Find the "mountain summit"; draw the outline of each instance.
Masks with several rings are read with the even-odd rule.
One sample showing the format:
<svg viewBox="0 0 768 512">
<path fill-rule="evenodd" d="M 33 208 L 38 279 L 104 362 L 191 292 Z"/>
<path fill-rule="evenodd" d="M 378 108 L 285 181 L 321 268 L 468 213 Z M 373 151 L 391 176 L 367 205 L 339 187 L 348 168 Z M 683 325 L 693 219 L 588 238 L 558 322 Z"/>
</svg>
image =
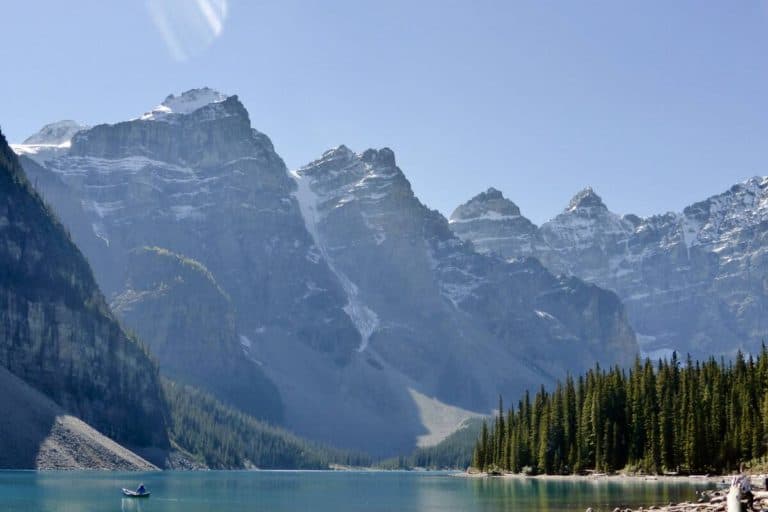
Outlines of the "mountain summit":
<svg viewBox="0 0 768 512">
<path fill-rule="evenodd" d="M 451 222 L 458 222 L 478 219 L 485 216 L 499 220 L 505 217 L 516 217 L 520 216 L 520 210 L 518 206 L 504 197 L 501 191 L 491 187 L 488 190 L 477 195 L 464 204 L 455 209 L 450 218 Z"/>
<path fill-rule="evenodd" d="M 533 252 L 534 235 L 537 231 L 537 227 L 528 219 L 522 215 L 518 206 L 510 200 L 504 197 L 501 191 L 492 187 L 485 191 L 475 196 L 467 202 L 456 208 L 450 217 L 450 228 L 463 240 L 481 241 L 480 246 L 488 252 L 502 252 L 507 245 L 513 245 L 520 248 L 517 256 L 525 256 Z"/>
<path fill-rule="evenodd" d="M 51 145 L 59 145 L 70 141 L 74 134 L 79 131 L 87 128 L 87 126 L 72 120 L 64 120 L 57 122 L 48 124 L 44 126 L 36 133 L 24 140 L 23 144 L 28 145 L 40 145 L 44 144 Z"/>
<path fill-rule="evenodd" d="M 601 197 L 595 193 L 592 187 L 586 187 L 577 193 L 571 200 L 565 211 L 568 212 L 573 212 L 580 209 L 589 209 L 593 208 L 607 210 L 607 208 L 603 202 Z"/>
<path fill-rule="evenodd" d="M 162 103 L 140 117 L 141 120 L 156 120 L 167 119 L 170 115 L 189 114 L 203 107 L 225 101 L 229 96 L 223 94 L 207 87 L 196 89 L 192 89 L 182 93 L 178 96 L 168 95 Z"/>
</svg>

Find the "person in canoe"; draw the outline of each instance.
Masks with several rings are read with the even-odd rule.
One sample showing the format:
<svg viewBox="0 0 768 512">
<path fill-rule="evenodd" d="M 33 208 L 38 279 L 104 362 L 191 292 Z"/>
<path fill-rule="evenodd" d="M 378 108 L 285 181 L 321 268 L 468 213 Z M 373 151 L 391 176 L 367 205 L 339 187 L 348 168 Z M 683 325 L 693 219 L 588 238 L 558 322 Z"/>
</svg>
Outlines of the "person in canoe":
<svg viewBox="0 0 768 512">
<path fill-rule="evenodd" d="M 131 490 L 124 488 L 122 490 L 123 495 L 129 497 L 133 497 L 140 498 L 149 497 L 150 493 L 146 489 L 142 483 L 136 490 Z"/>
</svg>

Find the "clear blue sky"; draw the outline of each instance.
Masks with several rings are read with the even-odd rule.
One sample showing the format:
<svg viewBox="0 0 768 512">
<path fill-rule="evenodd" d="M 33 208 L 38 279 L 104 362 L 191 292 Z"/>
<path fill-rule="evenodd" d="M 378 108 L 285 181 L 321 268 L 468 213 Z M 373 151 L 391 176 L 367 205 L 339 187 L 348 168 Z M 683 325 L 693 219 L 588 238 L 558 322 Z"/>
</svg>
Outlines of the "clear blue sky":
<svg viewBox="0 0 768 512">
<path fill-rule="evenodd" d="M 294 1 L 229 0 L 225 15 L 200 25 L 200 7 L 221 15 L 221 0 L 173 0 L 165 20 L 176 27 L 175 41 L 164 38 L 152 14 L 164 6 L 139 0 L 99 1 L 24 0 L 3 3 L 0 48 L 4 69 L 0 87 L 0 124 L 11 141 L 18 142 L 47 122 L 71 117 L 91 124 L 133 118 L 160 102 L 169 93 L 205 85 L 239 96 L 249 110 L 254 127 L 268 134 L 291 169 L 312 160 L 329 147 L 343 143 L 360 152 L 368 147 L 390 146 L 423 202 L 446 213 L 475 193 L 492 185 L 501 189 L 538 223 L 558 213 L 577 190 L 591 184 L 613 210 L 644 215 L 678 209 L 755 174 L 768 175 L 768 4 L 764 1 L 529 1 Z"/>
</svg>

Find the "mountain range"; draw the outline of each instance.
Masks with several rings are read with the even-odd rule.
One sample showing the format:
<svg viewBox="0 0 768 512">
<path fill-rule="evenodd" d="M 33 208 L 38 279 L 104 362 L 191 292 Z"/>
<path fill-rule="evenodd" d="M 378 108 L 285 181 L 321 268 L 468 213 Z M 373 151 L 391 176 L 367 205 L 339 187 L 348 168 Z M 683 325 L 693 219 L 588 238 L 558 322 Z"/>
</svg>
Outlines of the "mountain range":
<svg viewBox="0 0 768 512">
<path fill-rule="evenodd" d="M 522 215 L 519 208 L 498 190 L 492 188 L 477 195 L 456 209 L 450 217 L 450 227 L 461 239 L 472 243 L 477 251 L 511 260 L 534 257 L 554 273 L 575 276 L 617 293 L 625 304 L 628 317 L 644 353 L 655 358 L 669 356 L 674 351 L 700 358 L 715 356 L 733 356 L 737 350 L 755 354 L 768 334 L 768 178 L 755 177 L 733 186 L 727 191 L 691 205 L 678 213 L 671 212 L 644 218 L 631 214 L 619 215 L 609 210 L 598 194 L 588 187 L 576 194 L 562 213 L 540 226 L 535 225 Z"/>
<path fill-rule="evenodd" d="M 58 215 L 89 260 L 96 279 L 122 322 L 141 337 L 158 360 L 161 373 L 203 388 L 221 400 L 251 414 L 317 440 L 381 455 L 400 454 L 456 428 L 465 418 L 490 412 L 500 394 L 509 396 L 600 364 L 629 364 L 639 349 L 619 296 L 572 275 L 555 275 L 535 257 L 506 259 L 474 250 L 478 245 L 453 232 L 450 221 L 418 200 L 390 148 L 371 149 L 358 153 L 339 145 L 300 169 L 289 172 L 267 136 L 253 128 L 247 111 L 238 98 L 204 88 L 172 96 L 136 119 L 88 128 L 56 123 L 14 148 L 31 182 Z"/>
</svg>

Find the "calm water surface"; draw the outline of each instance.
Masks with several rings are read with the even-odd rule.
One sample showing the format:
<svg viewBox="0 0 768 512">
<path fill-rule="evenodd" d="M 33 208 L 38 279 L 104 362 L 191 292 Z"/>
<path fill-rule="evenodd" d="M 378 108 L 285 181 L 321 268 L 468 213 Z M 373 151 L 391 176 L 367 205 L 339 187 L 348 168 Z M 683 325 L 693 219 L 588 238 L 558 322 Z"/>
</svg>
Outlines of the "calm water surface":
<svg viewBox="0 0 768 512">
<path fill-rule="evenodd" d="M 204 512 L 288 512 L 377 512 L 478 511 L 487 512 L 510 511 L 583 511 L 590 506 L 598 510 L 611 510 L 616 506 L 643 506 L 693 499 L 696 490 L 706 488 L 702 483 L 666 483 L 650 482 L 624 483 L 604 481 L 560 481 L 458 478 L 446 473 L 387 472 L 160 472 L 146 473 L 0 471 L 0 511 L 27 512 Z M 121 487 L 135 488 L 142 481 L 153 495 L 143 500 L 123 498 L 120 493 Z"/>
</svg>

